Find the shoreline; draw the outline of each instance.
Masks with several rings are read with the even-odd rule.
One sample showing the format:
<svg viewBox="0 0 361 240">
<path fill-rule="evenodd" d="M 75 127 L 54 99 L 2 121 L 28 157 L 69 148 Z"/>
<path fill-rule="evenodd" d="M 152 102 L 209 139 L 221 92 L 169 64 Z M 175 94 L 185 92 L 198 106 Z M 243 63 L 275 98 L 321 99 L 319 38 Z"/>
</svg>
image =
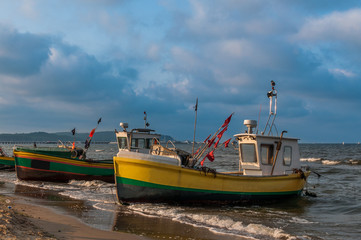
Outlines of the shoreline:
<svg viewBox="0 0 361 240">
<path fill-rule="evenodd" d="M 118 239 L 141 240 L 149 240 L 149 238 L 128 233 L 102 230 L 87 225 L 74 217 L 59 213 L 48 207 L 40 206 L 30 202 L 27 202 L 23 199 L 19 197 L 8 196 L 0 194 L 0 234 L 2 235 L 2 239 L 45 239 L 49 240 L 58 239 L 94 239 L 105 240 Z"/>
</svg>

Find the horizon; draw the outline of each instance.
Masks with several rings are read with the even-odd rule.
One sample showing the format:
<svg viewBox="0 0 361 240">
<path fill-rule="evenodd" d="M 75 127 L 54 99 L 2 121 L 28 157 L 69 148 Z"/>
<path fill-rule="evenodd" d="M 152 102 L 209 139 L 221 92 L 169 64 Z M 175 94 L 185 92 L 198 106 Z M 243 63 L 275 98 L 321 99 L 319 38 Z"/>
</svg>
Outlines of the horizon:
<svg viewBox="0 0 361 240">
<path fill-rule="evenodd" d="M 81 0 L 16 1 L 5 0 L 0 2 L 0 132 L 17 132 L 52 131 L 59 132 L 76 127 L 80 132 L 87 132 L 94 128 L 100 116 L 103 120 L 98 130 L 119 128 L 119 122 L 128 122 L 131 129 L 144 126 L 144 111 L 152 129 L 178 139 L 193 139 L 196 100 L 199 98 L 196 141 L 202 141 L 217 129 L 231 113 L 235 112 L 224 139 L 244 130 L 243 119 L 260 119 L 259 125 L 263 126 L 268 116 L 268 103 L 267 92 L 271 90 L 271 80 L 275 80 L 278 93 L 278 110 L 276 124 L 280 131 L 288 130 L 287 136 L 298 138 L 306 142 L 360 142 L 361 96 L 361 70 L 359 58 L 361 51 L 361 7 L 358 1 L 288 1 L 276 0 L 269 2 L 247 0 L 243 1 L 189 0 L 172 2 L 162 1 L 85 1 Z"/>
<path fill-rule="evenodd" d="M 359 142 L 303 142 L 302 139 L 299 139 L 299 144 L 333 144 L 344 145 L 351 144 L 358 145 L 361 143 Z M 39 133 L 56 134 L 61 133 L 61 134 L 65 133 L 69 133 L 70 136 L 71 132 L 64 131 L 62 132 L 47 132 L 39 131 L 37 132 L 17 133 L 0 133 L 0 136 L 4 134 L 14 135 L 19 134 L 34 134 Z M 183 143 L 184 142 L 188 141 L 190 145 L 193 141 L 193 139 L 178 139 L 173 136 L 167 134 L 163 134 L 159 133 L 160 134 L 163 136 L 167 136 L 172 138 L 175 140 L 174 141 Z M 107 133 L 114 132 L 114 130 L 104 130 L 102 131 L 96 131 L 93 138 L 96 139 L 96 133 L 106 132 Z M 77 132 L 77 134 L 89 134 L 89 132 Z M 201 141 L 196 141 L 197 144 L 204 143 Z M 79 141 L 81 140 L 76 140 Z M 1 139 L 0 141 L 1 143 Z"/>
</svg>

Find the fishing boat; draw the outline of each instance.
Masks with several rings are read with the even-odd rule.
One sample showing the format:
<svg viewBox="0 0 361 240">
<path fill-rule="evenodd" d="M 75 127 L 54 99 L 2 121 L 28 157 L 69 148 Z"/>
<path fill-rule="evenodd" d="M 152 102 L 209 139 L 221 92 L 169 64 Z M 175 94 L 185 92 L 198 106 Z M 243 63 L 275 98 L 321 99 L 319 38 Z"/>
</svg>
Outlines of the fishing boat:
<svg viewBox="0 0 361 240">
<path fill-rule="evenodd" d="M 6 154 L 0 146 L 0 170 L 3 169 L 14 169 L 15 165 L 14 157 L 11 157 Z"/>
<path fill-rule="evenodd" d="M 114 183 L 114 169 L 113 160 L 94 160 L 86 157 L 86 153 L 96 128 L 91 131 L 91 132 L 85 144 L 85 148 L 75 147 L 75 144 L 68 146 L 60 142 L 57 147 L 18 146 L 14 146 L 15 168 L 18 179 L 23 180 L 52 181 L 50 182 L 67 182 L 71 180 L 101 180 L 107 182 Z M 99 118 L 98 125 L 101 120 Z"/>
<path fill-rule="evenodd" d="M 224 172 L 204 166 L 205 159 L 214 160 L 213 152 L 229 123 L 232 115 L 231 115 L 211 138 L 206 140 L 200 149 L 196 153 L 191 154 L 177 148 L 173 145 L 169 147 L 160 145 L 159 140 L 160 135 L 147 128 L 128 130 L 128 123 L 120 123 L 124 131 L 116 133 L 119 151 L 114 158 L 114 166 L 116 182 L 117 196 L 119 203 L 134 202 L 210 202 L 233 203 L 251 200 L 280 199 L 300 195 L 305 185 L 309 172 L 301 169 L 298 139 L 285 137 L 286 130 L 282 132 L 280 136 L 272 134 L 276 129 L 274 120 L 276 116 L 277 92 L 274 87 L 276 83 L 272 82 L 272 91 L 267 93 L 270 100 L 270 113 L 264 131 L 258 133 L 256 120 L 245 120 L 246 132 L 234 135 L 240 156 L 233 160 L 238 162 L 238 167 L 234 171 Z"/>
</svg>

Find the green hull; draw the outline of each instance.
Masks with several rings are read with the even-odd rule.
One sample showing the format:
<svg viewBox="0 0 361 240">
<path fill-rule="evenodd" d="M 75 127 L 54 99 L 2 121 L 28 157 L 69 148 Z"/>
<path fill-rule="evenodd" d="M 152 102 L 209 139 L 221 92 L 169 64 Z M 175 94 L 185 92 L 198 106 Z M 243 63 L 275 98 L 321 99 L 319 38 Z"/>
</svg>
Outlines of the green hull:
<svg viewBox="0 0 361 240">
<path fill-rule="evenodd" d="M 14 157 L 12 157 L 0 156 L 0 169 L 4 168 L 13 167 L 15 166 L 15 162 Z"/>
<path fill-rule="evenodd" d="M 17 147 L 14 151 L 16 169 L 17 177 L 22 180 L 38 180 L 42 181 L 65 182 L 72 180 L 101 180 L 107 182 L 114 182 L 114 173 L 113 160 L 88 160 L 78 159 L 82 152 L 78 148 L 78 153 L 65 148 L 31 148 Z"/>
</svg>

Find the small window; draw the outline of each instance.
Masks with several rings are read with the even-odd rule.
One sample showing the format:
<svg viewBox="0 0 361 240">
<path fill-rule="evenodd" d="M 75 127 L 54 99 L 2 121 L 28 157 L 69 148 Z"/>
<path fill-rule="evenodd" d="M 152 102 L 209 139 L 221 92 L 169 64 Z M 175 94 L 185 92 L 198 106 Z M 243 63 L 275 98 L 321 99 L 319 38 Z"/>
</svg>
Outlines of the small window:
<svg viewBox="0 0 361 240">
<path fill-rule="evenodd" d="M 150 147 L 152 144 L 152 139 L 145 139 L 145 147 L 146 149 L 150 149 Z"/>
<path fill-rule="evenodd" d="M 255 147 L 255 145 L 253 144 L 242 144 L 240 145 L 241 151 L 241 155 L 243 163 L 244 162 L 254 163 L 257 162 Z"/>
<path fill-rule="evenodd" d="M 138 147 L 138 139 L 132 138 L 131 145 L 132 148 Z"/>
<path fill-rule="evenodd" d="M 273 164 L 274 156 L 273 157 L 274 151 L 274 145 L 268 144 L 261 144 L 261 160 L 262 164 L 268 164 L 266 165 Z"/>
<path fill-rule="evenodd" d="M 292 147 L 289 146 L 285 146 L 284 148 L 283 157 L 283 161 L 284 165 L 288 165 L 287 166 L 291 165 L 292 159 Z"/>
<path fill-rule="evenodd" d="M 140 148 L 144 148 L 145 146 L 145 139 L 138 139 L 138 147 Z"/>
<path fill-rule="evenodd" d="M 127 147 L 127 138 L 125 137 L 118 137 L 118 145 L 120 149 L 126 149 Z"/>
</svg>

